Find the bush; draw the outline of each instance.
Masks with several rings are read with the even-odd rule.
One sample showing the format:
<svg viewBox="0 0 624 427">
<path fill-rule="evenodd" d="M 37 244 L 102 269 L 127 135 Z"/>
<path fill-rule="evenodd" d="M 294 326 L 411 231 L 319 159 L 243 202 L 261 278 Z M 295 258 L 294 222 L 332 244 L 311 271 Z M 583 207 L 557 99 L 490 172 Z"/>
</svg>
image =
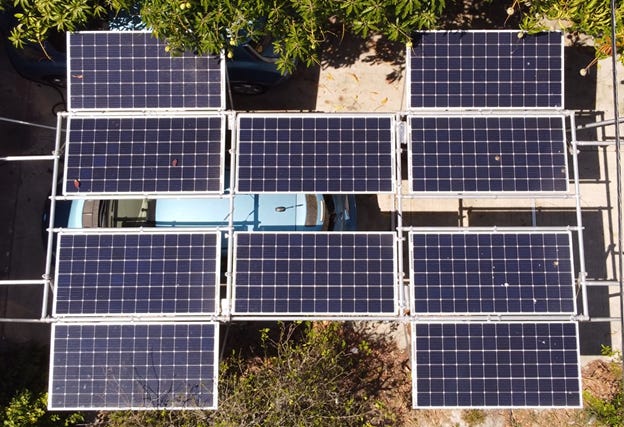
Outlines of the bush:
<svg viewBox="0 0 624 427">
<path fill-rule="evenodd" d="M 594 395 L 588 391 L 584 391 L 584 398 L 586 403 L 587 411 L 597 419 L 600 423 L 610 426 L 620 426 L 624 425 L 624 393 L 620 379 L 622 378 L 622 354 L 618 351 L 613 351 L 609 346 L 602 346 L 602 354 L 610 358 L 609 367 L 612 375 L 617 378 L 619 387 L 616 392 L 609 396 L 600 397 Z"/>
<path fill-rule="evenodd" d="M 295 426 L 395 426 L 397 422 L 381 402 L 379 393 L 384 389 L 384 365 L 375 352 L 381 347 L 388 346 L 389 342 L 371 335 L 364 330 L 353 328 L 350 324 L 322 322 L 279 323 L 276 331 L 267 328 L 260 331 L 259 352 L 244 356 L 239 352 L 234 352 L 222 362 L 219 383 L 219 409 L 213 412 L 201 411 L 116 412 L 108 414 L 104 422 L 111 426 L 138 426 L 142 425 L 163 426 Z"/>
</svg>

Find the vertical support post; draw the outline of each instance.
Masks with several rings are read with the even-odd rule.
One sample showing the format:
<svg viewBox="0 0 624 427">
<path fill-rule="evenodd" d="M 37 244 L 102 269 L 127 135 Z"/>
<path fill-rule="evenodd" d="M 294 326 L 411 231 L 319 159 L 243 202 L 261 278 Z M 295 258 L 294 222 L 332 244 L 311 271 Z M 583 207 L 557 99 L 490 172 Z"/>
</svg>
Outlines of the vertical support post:
<svg viewBox="0 0 624 427">
<path fill-rule="evenodd" d="M 226 279 L 226 302 L 228 306 L 226 316 L 230 319 L 233 306 L 233 285 L 234 245 L 234 229 L 233 221 L 235 208 L 234 203 L 236 179 L 235 177 L 236 171 L 236 154 L 238 149 L 237 130 L 237 118 L 235 114 L 227 115 L 228 126 L 227 127 L 231 132 L 230 165 L 230 173 L 224 175 L 229 178 L 229 189 L 228 193 L 229 203 L 229 210 L 230 214 L 228 218 L 227 237 L 228 242 L 226 266 L 227 270 L 225 273 Z M 229 93 L 229 84 L 228 91 Z"/>
<path fill-rule="evenodd" d="M 587 275 L 585 265 L 584 242 L 583 234 L 584 230 L 582 219 L 579 176 L 578 155 L 579 150 L 576 141 L 576 129 L 574 112 L 569 112 L 570 126 L 570 133 L 573 165 L 575 196 L 577 228 L 577 234 L 579 250 L 579 283 L 581 287 L 582 301 L 582 316 L 589 319 L 589 312 L 586 279 Z"/>
<path fill-rule="evenodd" d="M 53 246 L 55 222 L 55 214 L 59 163 L 60 155 L 61 135 L 62 131 L 63 117 L 62 113 L 58 113 L 57 118 L 55 142 L 52 181 L 51 186 L 50 205 L 49 224 L 47 232 L 48 234 L 44 278 L 46 282 L 44 286 L 43 292 L 41 316 L 41 320 L 46 319 L 48 312 L 48 304 L 50 288 L 52 283 L 51 279 Z"/>
<path fill-rule="evenodd" d="M 397 121 L 395 131 L 395 154 L 396 174 L 395 178 L 396 182 L 396 189 L 394 197 L 394 205 L 396 210 L 396 214 L 392 218 L 396 226 L 398 248 L 394 248 L 397 252 L 397 288 L 397 295 L 400 313 L 400 316 L 404 315 L 407 307 L 406 303 L 407 299 L 405 293 L 405 275 L 403 267 L 404 264 L 402 247 L 404 243 L 403 216 L 402 178 L 401 159 L 402 151 L 401 144 L 403 139 L 405 139 L 409 132 L 408 123 L 400 120 L 400 116 L 397 114 L 396 119 Z"/>
</svg>

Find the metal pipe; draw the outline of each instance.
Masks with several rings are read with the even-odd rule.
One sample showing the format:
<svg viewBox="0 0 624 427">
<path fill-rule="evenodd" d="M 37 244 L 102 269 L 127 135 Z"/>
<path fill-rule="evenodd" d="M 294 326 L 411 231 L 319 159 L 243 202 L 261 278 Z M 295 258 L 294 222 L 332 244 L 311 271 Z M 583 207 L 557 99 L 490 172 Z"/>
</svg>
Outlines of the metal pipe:
<svg viewBox="0 0 624 427">
<path fill-rule="evenodd" d="M 485 227 L 416 227 L 410 226 L 408 227 L 403 227 L 403 231 L 408 232 L 430 232 L 453 233 L 493 232 L 517 232 L 521 233 L 542 232 L 555 232 L 574 231 L 578 230 L 578 227 L 572 226 L 565 226 L 555 227 L 551 226 L 535 227 L 520 226 L 512 227 L 499 227 L 495 226 Z"/>
<path fill-rule="evenodd" d="M 36 285 L 47 284 L 47 280 L 43 279 L 23 280 L 16 280 L 6 279 L 4 280 L 0 280 L 0 285 Z"/>
<path fill-rule="evenodd" d="M 36 127 L 51 130 L 57 130 L 57 128 L 51 126 L 34 123 L 20 120 L 12 119 L 4 117 L 0 117 L 0 121 L 2 121 L 16 124 L 20 124 L 28 126 Z"/>
<path fill-rule="evenodd" d="M 577 146 L 581 146 L 600 147 L 604 147 L 613 146 L 615 145 L 615 141 L 577 141 Z"/>
<path fill-rule="evenodd" d="M 56 156 L 52 155 L 31 155 L 29 156 L 10 156 L 0 157 L 1 162 L 2 161 L 29 161 L 50 160 L 54 160 Z"/>
<path fill-rule="evenodd" d="M 586 279 L 585 284 L 586 286 L 590 286 L 594 287 L 601 286 L 617 286 L 619 285 L 619 281 L 614 280 L 596 281 L 587 281 Z"/>
<path fill-rule="evenodd" d="M 620 124 L 624 123 L 624 119 L 613 119 L 603 120 L 591 123 L 585 124 L 580 125 L 576 127 L 576 130 L 581 130 L 607 126 L 611 125 L 615 125 L 616 122 L 619 122 Z"/>
<path fill-rule="evenodd" d="M 405 198 L 414 199 L 495 199 L 499 200 L 512 199 L 571 199 L 575 196 L 572 194 L 560 192 L 542 193 L 527 193 L 523 194 L 517 193 L 500 193 L 496 194 L 490 193 L 440 193 L 417 192 L 413 193 L 409 193 L 404 195 Z"/>
<path fill-rule="evenodd" d="M 537 315 L 531 314 L 529 318 L 526 314 L 467 314 L 463 316 L 453 315 L 414 315 L 409 318 L 409 322 L 420 323 L 485 323 L 500 322 L 517 323 L 554 322 L 572 322 L 578 320 L 576 316 L 570 315 Z"/>
<path fill-rule="evenodd" d="M 584 249 L 583 226 L 581 200 L 580 177 L 578 161 L 578 149 L 576 145 L 576 137 L 575 116 L 573 112 L 569 114 L 570 120 L 571 136 L 573 166 L 575 194 L 576 213 L 577 229 L 576 227 L 579 250 L 579 279 L 581 287 L 582 303 L 582 315 L 589 316 L 589 310 L 587 288 L 585 282 L 587 274 L 586 270 Z"/>
<path fill-rule="evenodd" d="M 51 320 L 47 318 L 43 319 L 21 318 L 0 318 L 0 323 L 51 323 Z"/>
<path fill-rule="evenodd" d="M 404 283 L 405 279 L 403 252 L 403 247 L 404 237 L 402 232 L 403 224 L 403 219 L 402 180 L 401 157 L 402 153 L 401 144 L 401 137 L 396 138 L 394 147 L 395 151 L 395 155 L 398 161 L 395 161 L 396 167 L 396 173 L 395 177 L 396 183 L 396 191 L 393 200 L 394 207 L 396 208 L 395 222 L 397 237 L 397 244 L 395 244 L 395 251 L 398 245 L 398 252 L 395 258 L 398 264 L 396 267 L 397 275 L 395 282 L 398 303 L 399 315 L 403 315 L 409 307 L 407 303 L 408 299 L 405 291 L 405 287 Z M 407 126 L 407 129 L 403 127 L 403 135 L 409 135 L 409 125 L 405 122 L 401 122 L 397 121 L 396 133 L 400 133 L 399 126 Z"/>
<path fill-rule="evenodd" d="M 48 284 L 51 283 L 51 278 L 53 254 L 53 246 L 55 221 L 56 195 L 60 159 L 61 130 L 63 122 L 63 115 L 57 114 L 57 125 L 55 139 L 55 146 L 53 154 L 55 156 L 53 164 L 53 171 L 51 187 L 50 208 L 49 219 L 48 236 L 46 252 L 44 279 Z M 48 302 L 50 286 L 44 286 L 41 311 L 41 320 L 47 317 Z"/>
<path fill-rule="evenodd" d="M 106 194 L 98 193 L 77 193 L 69 195 L 59 195 L 55 196 L 56 200 L 87 200 L 91 199 L 102 200 L 127 200 L 150 199 L 207 199 L 211 198 L 216 199 L 222 199 L 229 196 L 216 193 L 204 193 L 198 192 L 196 193 L 150 193 L 114 194 L 110 193 Z"/>
<path fill-rule="evenodd" d="M 585 321 L 592 323 L 590 322 L 612 322 L 619 321 L 620 319 L 620 317 L 592 317 Z"/>
<path fill-rule="evenodd" d="M 53 231 L 62 234 L 72 235 L 101 234 L 179 234 L 204 233 L 211 234 L 226 230 L 226 227 L 151 227 L 129 228 L 74 228 L 70 229 L 66 228 L 54 228 Z"/>
<path fill-rule="evenodd" d="M 228 306 L 225 315 L 229 317 L 232 311 L 231 302 L 233 302 L 233 283 L 234 279 L 233 275 L 234 257 L 234 224 L 233 226 L 235 205 L 234 204 L 234 197 L 236 180 L 234 175 L 236 170 L 236 154 L 238 149 L 237 126 L 236 118 L 233 114 L 230 118 L 232 139 L 230 153 L 230 174 L 229 191 L 228 195 L 229 199 L 229 208 L 230 214 L 228 218 L 228 227 L 227 231 L 229 240 L 226 265 L 227 266 L 226 279 L 226 299 Z"/>
<path fill-rule="evenodd" d="M 617 61 L 616 58 L 617 52 L 616 25 L 616 0 L 611 0 L 610 4 L 611 12 L 611 54 L 612 76 L 612 84 L 614 124 L 618 124 L 614 127 L 615 133 L 616 169 L 616 193 L 617 215 L 618 252 L 617 259 L 618 260 L 617 267 L 620 292 L 619 298 L 620 306 L 620 337 L 621 343 L 624 342 L 624 258 L 623 250 L 624 238 L 622 234 L 624 230 L 623 224 L 622 201 L 622 175 L 620 131 L 620 127 L 618 89 Z M 624 368 L 622 371 L 622 382 L 624 385 Z M 624 358 L 621 365 L 624 366 Z"/>
</svg>

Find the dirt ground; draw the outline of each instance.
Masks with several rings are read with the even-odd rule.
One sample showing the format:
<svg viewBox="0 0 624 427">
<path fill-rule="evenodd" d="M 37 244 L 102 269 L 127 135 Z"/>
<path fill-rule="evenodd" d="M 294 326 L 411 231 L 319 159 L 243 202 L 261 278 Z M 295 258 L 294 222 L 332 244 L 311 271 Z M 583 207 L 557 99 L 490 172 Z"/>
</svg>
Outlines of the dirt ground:
<svg viewBox="0 0 624 427">
<path fill-rule="evenodd" d="M 387 375 L 394 378 L 386 383 L 395 385 L 396 389 L 381 393 L 382 401 L 388 410 L 396 415 L 397 425 L 409 427 L 423 427 L 446 426 L 469 427 L 483 426 L 487 427 L 546 426 L 574 426 L 601 425 L 586 409 L 499 410 L 483 410 L 479 409 L 465 410 L 415 410 L 411 408 L 411 377 L 409 356 L 406 352 L 396 351 L 385 355 L 388 368 Z M 608 399 L 614 396 L 620 386 L 621 377 L 613 362 L 608 360 L 596 359 L 586 365 L 582 370 L 582 382 L 584 390 L 601 399 Z"/>
</svg>

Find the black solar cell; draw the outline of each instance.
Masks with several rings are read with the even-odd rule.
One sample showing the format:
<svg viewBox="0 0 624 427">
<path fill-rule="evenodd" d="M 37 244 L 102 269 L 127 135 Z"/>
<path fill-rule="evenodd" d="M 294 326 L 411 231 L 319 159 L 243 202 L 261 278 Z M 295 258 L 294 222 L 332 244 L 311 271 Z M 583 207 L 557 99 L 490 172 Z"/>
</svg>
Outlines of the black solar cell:
<svg viewBox="0 0 624 427">
<path fill-rule="evenodd" d="M 237 314 L 280 315 L 294 314 L 305 315 L 393 314 L 395 310 L 395 276 L 394 247 L 395 237 L 393 233 L 310 233 L 236 233 L 235 238 L 234 309 Z"/>
<path fill-rule="evenodd" d="M 217 347 L 218 325 L 209 323 L 157 323 L 145 324 L 139 323 L 129 324 L 56 324 L 52 326 L 51 373 L 49 408 L 65 410 L 76 409 L 110 410 L 121 409 L 215 409 L 217 400 L 216 387 L 218 367 Z"/>
<path fill-rule="evenodd" d="M 333 114 L 321 115 L 273 115 L 269 116 L 263 115 L 240 115 L 238 130 L 238 161 L 237 188 L 239 192 L 301 192 L 324 193 L 368 193 L 391 192 L 394 187 L 394 155 L 393 118 L 389 116 L 342 116 Z"/>
<path fill-rule="evenodd" d="M 165 109 L 222 109 L 225 105 L 223 93 L 224 70 L 219 56 L 197 56 L 189 53 L 173 56 L 165 50 L 165 44 L 159 41 L 148 32 L 100 32 L 68 33 L 69 75 L 69 110 L 122 110 Z"/>
<path fill-rule="evenodd" d="M 96 234 L 63 234 L 59 236 L 58 258 L 54 312 L 55 316 L 76 315 L 184 314 L 209 314 L 218 312 L 216 304 L 221 252 L 219 248 L 220 234 L 214 232 L 189 234 L 181 233 L 140 233 L 108 234 L 104 232 Z"/>
<path fill-rule="evenodd" d="M 581 397 L 577 326 L 576 322 L 556 323 L 494 323 L 416 323 L 412 324 L 413 362 L 413 406 L 417 408 L 436 407 L 577 407 L 581 405 Z"/>
<path fill-rule="evenodd" d="M 568 190 L 567 157 L 563 116 L 522 117 L 470 116 L 451 116 L 421 117 L 409 116 L 411 132 L 408 144 L 412 192 L 446 192 L 459 193 L 482 192 L 564 192 Z"/>
<path fill-rule="evenodd" d="M 507 232 L 485 233 L 445 233 L 411 232 L 410 236 L 412 276 L 413 311 L 417 313 L 575 313 L 573 268 L 570 234 L 566 232 L 554 233 L 515 233 Z"/>
<path fill-rule="evenodd" d="M 518 31 L 442 31 L 417 33 L 414 39 L 414 43 L 408 54 L 409 80 L 408 108 L 563 108 L 563 40 L 561 32 L 550 32 L 533 35 L 524 34 L 518 38 Z"/>
<path fill-rule="evenodd" d="M 223 148 L 225 136 L 225 117 L 216 115 L 193 117 L 126 117 L 70 118 L 68 128 L 65 180 L 64 193 L 131 193 L 206 192 L 219 193 L 223 191 Z"/>
</svg>

